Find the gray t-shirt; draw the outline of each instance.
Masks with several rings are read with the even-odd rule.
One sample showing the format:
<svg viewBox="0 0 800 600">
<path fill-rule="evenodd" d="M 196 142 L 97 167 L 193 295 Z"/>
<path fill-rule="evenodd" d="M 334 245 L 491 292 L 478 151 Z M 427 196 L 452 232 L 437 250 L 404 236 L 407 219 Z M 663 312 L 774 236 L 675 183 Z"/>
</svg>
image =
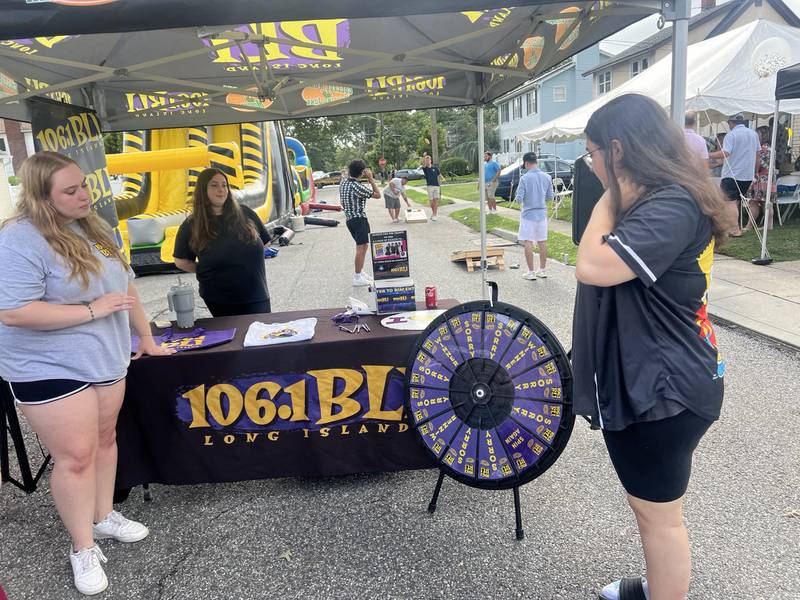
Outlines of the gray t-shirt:
<svg viewBox="0 0 800 600">
<path fill-rule="evenodd" d="M 125 377 L 130 358 L 131 341 L 128 311 L 119 311 L 107 317 L 62 329 L 46 331 L 0 325 L 0 377 L 12 382 L 26 382 L 49 379 L 68 379 L 96 383 Z M 26 219 L 6 224 L 0 231 L 0 310 L 17 309 L 37 300 L 55 304 L 78 304 L 84 301 L 92 301 L 109 292 L 126 292 L 134 274 L 117 260 L 103 255 L 102 250 L 87 240 L 103 267 L 101 276 L 90 276 L 88 289 L 84 289 L 79 279 L 70 279 L 70 270 L 54 252 L 37 228 Z M 82 231 L 76 222 L 69 226 L 81 235 Z"/>
</svg>

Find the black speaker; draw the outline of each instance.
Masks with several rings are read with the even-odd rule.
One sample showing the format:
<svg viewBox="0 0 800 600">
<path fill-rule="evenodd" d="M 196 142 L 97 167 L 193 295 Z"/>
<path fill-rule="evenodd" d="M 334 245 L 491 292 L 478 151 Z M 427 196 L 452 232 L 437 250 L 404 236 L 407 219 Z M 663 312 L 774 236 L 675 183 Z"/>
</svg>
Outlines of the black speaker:
<svg viewBox="0 0 800 600">
<path fill-rule="evenodd" d="M 579 159 L 574 164 L 572 207 L 572 239 L 574 244 L 578 245 L 582 235 L 587 225 L 593 209 L 595 205 L 604 192 L 602 184 L 583 159 Z"/>
</svg>

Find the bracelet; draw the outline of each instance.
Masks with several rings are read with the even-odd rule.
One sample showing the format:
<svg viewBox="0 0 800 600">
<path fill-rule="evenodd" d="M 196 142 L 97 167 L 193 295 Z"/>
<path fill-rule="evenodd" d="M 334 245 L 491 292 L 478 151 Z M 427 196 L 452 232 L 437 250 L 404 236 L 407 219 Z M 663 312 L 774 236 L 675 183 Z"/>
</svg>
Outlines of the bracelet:
<svg viewBox="0 0 800 600">
<path fill-rule="evenodd" d="M 95 319 L 95 315 L 91 306 L 90 302 L 86 301 L 82 301 L 82 303 L 89 311 L 91 319 L 89 320 L 94 321 Z"/>
</svg>

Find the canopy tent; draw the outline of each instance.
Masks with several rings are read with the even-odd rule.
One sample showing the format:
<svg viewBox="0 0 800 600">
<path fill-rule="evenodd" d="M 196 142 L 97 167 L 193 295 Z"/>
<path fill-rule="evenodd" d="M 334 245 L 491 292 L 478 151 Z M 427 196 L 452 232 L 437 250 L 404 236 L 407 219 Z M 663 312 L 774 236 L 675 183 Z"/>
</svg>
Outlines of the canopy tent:
<svg viewBox="0 0 800 600">
<path fill-rule="evenodd" d="M 0 117 L 26 120 L 25 98 L 39 94 L 95 109 L 105 131 L 258 121 L 486 103 L 637 20 L 657 11 L 658 3 L 571 2 L 520 1 L 515 8 L 499 8 L 497 2 L 411 1 L 395 6 L 344 1 L 319 3 L 306 0 L 283 3 L 242 0 L 230 2 L 163 0 L 56 0 L 44 3 L 0 2 L 0 38 L 11 38 L 0 45 Z"/>
<path fill-rule="evenodd" d="M 773 112 L 777 69 L 800 59 L 800 29 L 763 20 L 759 20 L 688 47 L 688 59 L 685 110 L 698 112 L 715 122 L 722 122 L 731 114 L 746 112 L 758 115 L 767 115 Z M 593 112 L 614 98 L 627 93 L 642 93 L 652 98 L 666 108 L 670 106 L 670 92 L 665 82 L 670 80 L 671 54 L 637 76 L 609 92 L 570 112 L 517 136 L 525 140 L 567 141 L 582 137 L 586 124 Z M 782 112 L 800 113 L 800 99 L 783 103 Z"/>
<path fill-rule="evenodd" d="M 800 63 L 793 66 L 782 69 L 777 73 L 775 94 L 776 100 L 783 100 L 800 98 Z"/>
</svg>

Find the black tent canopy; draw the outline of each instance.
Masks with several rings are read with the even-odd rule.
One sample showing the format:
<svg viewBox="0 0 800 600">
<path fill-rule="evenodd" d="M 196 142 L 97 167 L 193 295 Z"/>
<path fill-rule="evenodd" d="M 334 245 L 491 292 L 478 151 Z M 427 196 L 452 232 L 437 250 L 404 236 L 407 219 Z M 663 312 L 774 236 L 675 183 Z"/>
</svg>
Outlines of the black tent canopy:
<svg viewBox="0 0 800 600">
<path fill-rule="evenodd" d="M 776 92 L 776 100 L 795 99 L 800 98 L 800 63 L 777 71 Z"/>
<path fill-rule="evenodd" d="M 413 0 L 402 3 L 367 3 L 344 0 L 325 2 L 302 0 L 284 3 L 243 0 L 220 3 L 207 0 L 57 0 L 36 2 L 0 1 L 0 58 L 0 117 L 28 120 L 24 99 L 37 94 L 95 109 L 105 131 L 175 127 L 479 104 L 491 101 L 633 22 L 660 10 L 661 2 L 566 2 L 518 1 L 513 8 L 487 1 Z"/>
</svg>

